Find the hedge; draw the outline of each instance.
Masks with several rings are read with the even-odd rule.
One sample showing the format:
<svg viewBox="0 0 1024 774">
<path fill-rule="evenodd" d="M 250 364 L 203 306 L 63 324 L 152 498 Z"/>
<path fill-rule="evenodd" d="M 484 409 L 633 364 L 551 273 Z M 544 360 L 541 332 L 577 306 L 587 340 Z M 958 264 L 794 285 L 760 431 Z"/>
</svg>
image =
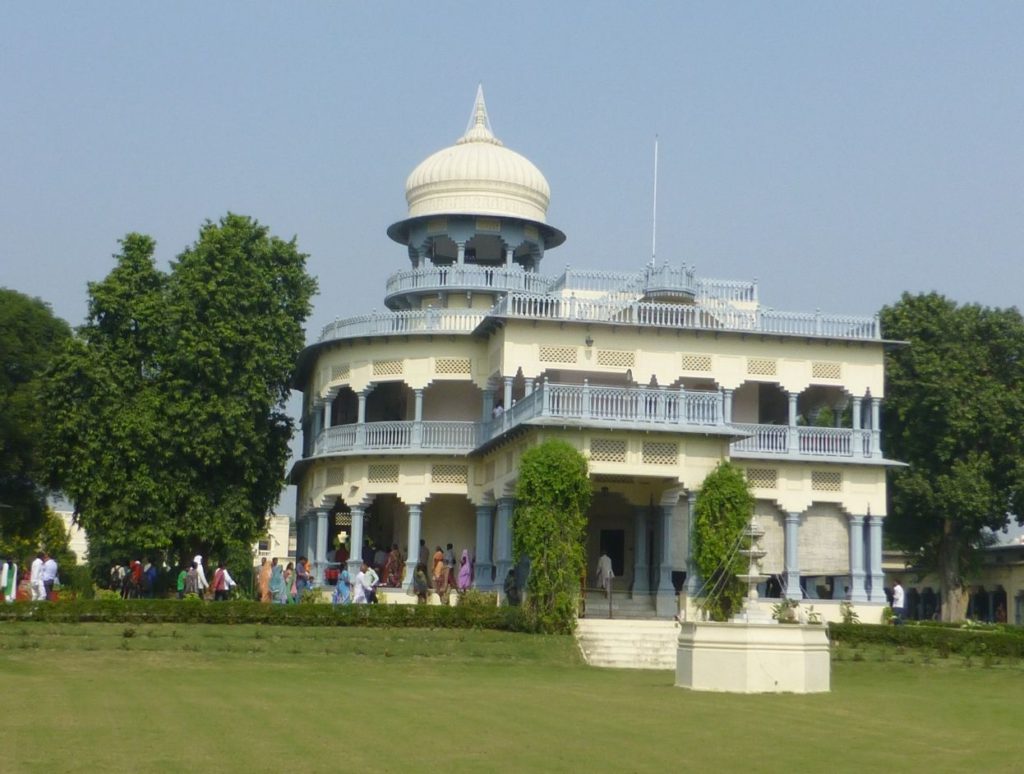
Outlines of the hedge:
<svg viewBox="0 0 1024 774">
<path fill-rule="evenodd" d="M 850 645 L 869 644 L 894 645 L 915 648 L 933 648 L 941 654 L 980 655 L 1020 658 L 1024 658 L 1024 630 L 1009 628 L 1003 629 L 991 628 L 920 625 L 906 625 L 900 626 L 833 623 L 829 625 L 829 636 L 832 642 Z"/>
<path fill-rule="evenodd" d="M 79 599 L 52 603 L 17 602 L 9 605 L 0 603 L 0 621 L 34 621 L 52 623 L 100 622 L 117 623 L 182 623 L 255 624 L 305 626 L 338 626 L 482 629 L 525 632 L 534 631 L 535 627 L 522 608 L 489 606 L 361 605 L 338 606 L 325 604 L 274 605 L 247 601 L 205 602 L 197 600 L 83 600 Z"/>
</svg>

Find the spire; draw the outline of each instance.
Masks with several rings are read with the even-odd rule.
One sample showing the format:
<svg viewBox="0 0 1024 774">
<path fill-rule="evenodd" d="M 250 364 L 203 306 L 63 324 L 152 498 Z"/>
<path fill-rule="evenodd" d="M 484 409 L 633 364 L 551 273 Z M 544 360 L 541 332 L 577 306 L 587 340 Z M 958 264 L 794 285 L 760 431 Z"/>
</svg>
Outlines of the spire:
<svg viewBox="0 0 1024 774">
<path fill-rule="evenodd" d="M 503 145 L 494 135 L 491 128 L 484 98 L 482 83 L 479 83 L 477 90 L 473 108 L 465 134 L 456 143 L 461 144 L 472 142 L 486 142 L 498 145 Z"/>
</svg>

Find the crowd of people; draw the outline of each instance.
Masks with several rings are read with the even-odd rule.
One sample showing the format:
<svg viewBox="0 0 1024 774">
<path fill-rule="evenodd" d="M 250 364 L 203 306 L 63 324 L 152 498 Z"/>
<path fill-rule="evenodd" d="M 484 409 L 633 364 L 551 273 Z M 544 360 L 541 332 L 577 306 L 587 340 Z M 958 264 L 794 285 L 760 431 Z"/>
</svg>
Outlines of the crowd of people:
<svg viewBox="0 0 1024 774">
<path fill-rule="evenodd" d="M 299 602 L 306 591 L 313 588 L 313 574 L 311 565 L 307 557 L 301 555 L 296 562 L 289 562 L 283 568 L 276 557 L 269 561 L 264 556 L 256 579 L 258 600 L 264 603 L 286 604 Z"/>
<path fill-rule="evenodd" d="M 5 560 L 0 567 L 0 593 L 5 601 L 9 603 L 16 601 L 52 601 L 56 599 L 56 591 L 59 587 L 58 564 L 53 556 L 42 550 L 33 559 L 28 570 L 19 571 L 17 563 L 12 560 Z"/>
</svg>

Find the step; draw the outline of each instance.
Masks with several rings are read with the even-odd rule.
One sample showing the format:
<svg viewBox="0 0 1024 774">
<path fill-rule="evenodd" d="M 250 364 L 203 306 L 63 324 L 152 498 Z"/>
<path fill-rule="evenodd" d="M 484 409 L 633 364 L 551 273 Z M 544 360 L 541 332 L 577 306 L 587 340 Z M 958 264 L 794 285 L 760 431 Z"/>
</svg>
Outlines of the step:
<svg viewBox="0 0 1024 774">
<path fill-rule="evenodd" d="M 653 620 L 579 619 L 576 636 L 579 648 L 588 664 L 600 667 L 651 669 L 674 669 L 676 664 L 678 628 L 674 621 Z"/>
</svg>

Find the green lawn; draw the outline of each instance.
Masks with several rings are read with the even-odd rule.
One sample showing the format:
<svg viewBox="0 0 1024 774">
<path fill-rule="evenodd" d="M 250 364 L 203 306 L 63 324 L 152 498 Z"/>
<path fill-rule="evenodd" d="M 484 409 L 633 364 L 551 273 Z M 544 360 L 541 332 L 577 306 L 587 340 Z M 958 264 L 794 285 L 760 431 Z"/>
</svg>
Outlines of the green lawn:
<svg viewBox="0 0 1024 774">
<path fill-rule="evenodd" d="M 1015 722 L 1024 696 L 1024 668 L 1019 663 L 975 662 L 880 649 L 838 652 L 833 671 L 833 693 L 819 696 L 740 696 L 693 693 L 672 687 L 673 673 L 592 669 L 582 664 L 571 638 L 485 632 L 240 626 L 0 623 L 0 692 L 8 712 L 0 727 L 0 771 L 208 771 L 212 772 L 319 771 L 593 771 L 830 772 L 853 771 L 1020 771 L 1023 743 Z"/>
</svg>

